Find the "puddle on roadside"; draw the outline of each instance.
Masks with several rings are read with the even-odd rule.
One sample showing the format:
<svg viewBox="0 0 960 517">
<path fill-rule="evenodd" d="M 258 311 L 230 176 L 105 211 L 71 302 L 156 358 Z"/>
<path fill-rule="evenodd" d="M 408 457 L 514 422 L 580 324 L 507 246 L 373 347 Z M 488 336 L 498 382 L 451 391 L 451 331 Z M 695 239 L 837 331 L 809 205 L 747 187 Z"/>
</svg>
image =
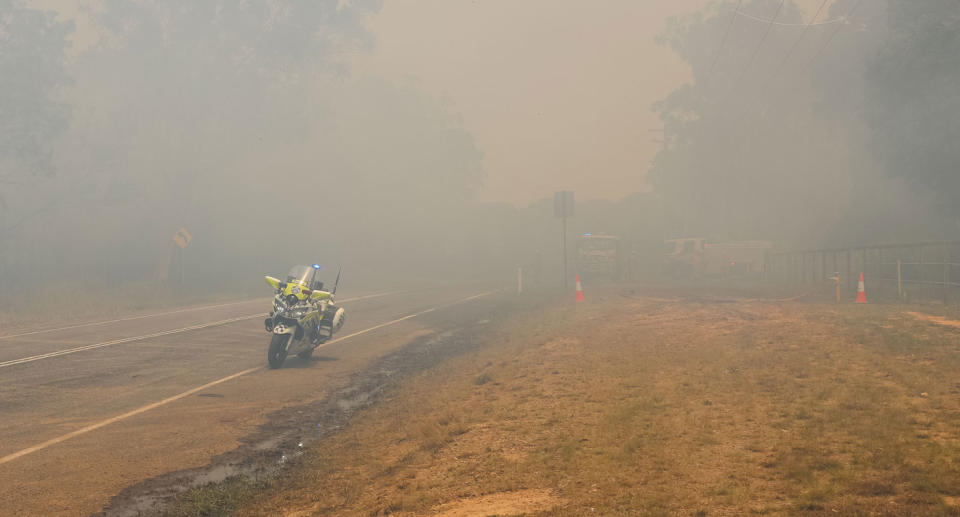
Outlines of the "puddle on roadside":
<svg viewBox="0 0 960 517">
<path fill-rule="evenodd" d="M 347 412 L 350 412 L 356 409 L 361 408 L 367 404 L 367 402 L 371 400 L 370 392 L 360 392 L 350 397 L 338 398 L 337 403 L 340 409 Z"/>
<path fill-rule="evenodd" d="M 241 440 L 241 447 L 213 458 L 208 466 L 168 473 L 129 487 L 113 498 L 108 506 L 97 515 L 105 517 L 128 517 L 164 514 L 165 506 L 192 489 L 223 482 L 238 476 L 257 482 L 275 477 L 304 453 L 311 444 L 330 437 L 345 427 L 353 413 L 379 402 L 385 393 L 403 377 L 430 368 L 443 360 L 479 347 L 482 341 L 473 336 L 484 332 L 476 324 L 419 337 L 401 348 L 377 360 L 366 369 L 352 375 L 348 384 L 321 400 L 300 406 L 292 406 L 275 411 L 253 435 Z"/>
<path fill-rule="evenodd" d="M 258 443 L 253 446 L 253 450 L 260 451 L 268 450 L 277 448 L 279 446 L 283 436 L 275 436 L 277 437 L 268 438 Z"/>
</svg>

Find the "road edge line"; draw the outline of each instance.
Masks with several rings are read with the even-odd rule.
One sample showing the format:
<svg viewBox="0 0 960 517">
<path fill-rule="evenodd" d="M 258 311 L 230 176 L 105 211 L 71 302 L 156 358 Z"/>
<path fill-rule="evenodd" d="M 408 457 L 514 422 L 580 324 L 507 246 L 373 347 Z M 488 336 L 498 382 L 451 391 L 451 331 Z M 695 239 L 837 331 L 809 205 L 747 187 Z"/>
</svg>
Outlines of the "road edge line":
<svg viewBox="0 0 960 517">
<path fill-rule="evenodd" d="M 244 376 L 263 369 L 263 365 L 235 373 L 181 393 L 96 423 L 7 455 L 0 458 L 0 465 L 60 443 L 103 427 L 181 399 L 221 383 Z M 326 343 L 325 346 L 382 328 L 445 308 L 493 294 L 501 290 L 497 289 L 441 305 L 359 331 Z"/>
<path fill-rule="evenodd" d="M 264 316 L 268 313 L 260 313 L 256 314 L 238 317 L 186 327 L 161 331 L 149 334 L 118 339 L 99 343 L 95 343 L 21 358 L 0 362 L 0 368 L 8 367 L 90 350 L 93 350 L 110 346 L 146 340 L 163 336 L 216 327 Z M 368 295 L 343 300 L 339 303 L 345 303 L 400 293 L 398 291 Z"/>
<path fill-rule="evenodd" d="M 113 417 L 46 441 L 42 443 L 5 456 L 0 459 L 0 465 L 18 458 L 100 428 L 170 403 L 216 385 L 254 372 L 263 368 L 262 366 L 242 371 L 189 390 L 154 403 L 149 404 L 123 414 Z"/>
<path fill-rule="evenodd" d="M 239 301 L 183 308 L 170 311 L 121 318 L 110 320 L 91 322 L 55 328 L 42 329 L 15 334 L 0 335 L 0 340 L 3 340 L 74 329 L 91 327 L 136 320 L 202 310 L 218 308 L 255 302 L 261 300 L 267 300 L 270 298 L 264 297 L 256 297 Z M 398 293 L 406 291 L 394 291 L 385 293 L 377 293 L 346 300 L 342 300 L 341 303 L 372 297 Z"/>
</svg>

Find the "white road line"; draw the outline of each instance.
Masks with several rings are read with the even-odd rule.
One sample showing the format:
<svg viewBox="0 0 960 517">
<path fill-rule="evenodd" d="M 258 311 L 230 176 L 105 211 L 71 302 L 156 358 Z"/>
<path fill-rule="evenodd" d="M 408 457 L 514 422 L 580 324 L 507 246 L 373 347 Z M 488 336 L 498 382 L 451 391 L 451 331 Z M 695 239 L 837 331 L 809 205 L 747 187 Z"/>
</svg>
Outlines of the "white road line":
<svg viewBox="0 0 960 517">
<path fill-rule="evenodd" d="M 0 465 L 31 453 L 35 452 L 77 436 L 87 433 L 105 426 L 131 417 L 180 399 L 229 380 L 240 377 L 261 369 L 263 367 L 257 367 L 242 371 L 173 396 L 151 404 L 146 405 L 128 412 L 99 422 L 46 441 L 42 443 L 22 450 L 0 458 Z"/>
<path fill-rule="evenodd" d="M 483 293 L 452 302 L 448 304 L 428 309 L 381 324 L 329 341 L 316 348 L 322 348 L 353 337 L 360 335 L 388 326 L 436 311 L 440 308 L 446 307 L 469 301 L 495 293 L 496 290 Z"/>
<path fill-rule="evenodd" d="M 263 367 L 255 367 L 222 378 L 153 403 L 141 407 L 128 412 L 87 426 L 82 428 L 10 454 L 0 458 L 1 465 L 21 457 L 114 423 L 148 411 L 178 400 L 224 382 L 250 374 L 263 369 Z M 499 290 L 494 290 L 472 296 L 393 320 L 328 342 L 324 347 L 350 338 L 423 315 L 434 311 L 490 295 Z M 375 296 L 371 295 L 365 298 Z"/>
<path fill-rule="evenodd" d="M 130 337 L 66 349 L 33 356 L 0 362 L 0 368 L 12 366 L 95 349 L 121 344 L 145 340 L 158 337 L 214 327 L 266 316 L 266 312 L 256 314 L 232 318 L 181 328 L 161 331 L 145 335 Z M 397 292 L 380 293 L 343 300 L 339 303 L 343 303 L 378 297 L 386 296 Z"/>
<path fill-rule="evenodd" d="M 10 339 L 14 338 L 74 329 L 106 325 L 116 323 L 175 314 L 218 308 L 260 301 L 267 298 L 254 298 L 252 299 L 226 303 L 193 307 L 164 312 L 134 316 L 110 320 L 86 323 L 62 327 L 38 330 L 15 334 L 5 335 L 0 335 L 0 340 Z M 366 298 L 360 297 L 353 300 Z M 344 300 L 341 302 L 352 301 L 350 300 Z"/>
<path fill-rule="evenodd" d="M 59 331 L 105 325 L 122 322 L 181 313 L 209 309 L 254 302 L 260 299 L 252 299 L 242 301 L 188 308 L 165 312 L 128 317 L 117 319 L 80 324 L 63 327 L 44 329 L 16 334 L 6 335 L 0 336 L 0 340 L 9 339 Z"/>
</svg>

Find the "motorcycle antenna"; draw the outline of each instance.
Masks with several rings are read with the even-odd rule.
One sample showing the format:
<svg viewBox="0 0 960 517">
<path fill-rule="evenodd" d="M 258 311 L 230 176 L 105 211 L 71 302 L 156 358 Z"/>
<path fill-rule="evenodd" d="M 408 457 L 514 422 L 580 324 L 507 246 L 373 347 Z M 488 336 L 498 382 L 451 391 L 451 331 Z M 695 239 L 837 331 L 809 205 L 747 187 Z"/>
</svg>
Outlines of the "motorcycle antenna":
<svg viewBox="0 0 960 517">
<path fill-rule="evenodd" d="M 331 293 L 332 294 L 336 294 L 337 289 L 339 282 L 342 270 L 342 265 L 338 268 L 338 272 L 333 289 Z"/>
</svg>

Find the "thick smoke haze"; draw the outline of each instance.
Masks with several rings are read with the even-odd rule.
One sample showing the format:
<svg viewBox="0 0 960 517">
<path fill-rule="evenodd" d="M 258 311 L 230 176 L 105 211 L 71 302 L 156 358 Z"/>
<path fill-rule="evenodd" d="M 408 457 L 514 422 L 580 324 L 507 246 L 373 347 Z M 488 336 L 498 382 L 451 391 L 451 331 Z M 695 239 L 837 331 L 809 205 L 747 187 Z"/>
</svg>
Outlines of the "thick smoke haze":
<svg viewBox="0 0 960 517">
<path fill-rule="evenodd" d="M 225 283 L 256 271 L 263 273 L 297 262 L 349 263 L 348 268 L 366 275 L 424 271 L 410 266 L 424 260 L 435 268 L 438 256 L 450 255 L 451 224 L 462 221 L 481 181 L 481 154 L 455 114 L 413 88 L 350 74 L 339 56 L 372 44 L 364 22 L 380 8 L 375 2 L 314 2 L 289 8 L 267 1 L 227 4 L 106 2 L 93 7 L 98 42 L 67 60 L 69 43 L 66 37 L 45 49 L 70 77 L 70 85 L 55 93 L 23 91 L 63 109 L 56 114 L 70 121 L 49 137 L 50 173 L 31 173 L 37 166 L 22 165 L 22 179 L 14 178 L 3 188 L 6 210 L 17 222 L 5 231 L 4 282 L 15 286 L 26 271 L 59 269 L 84 278 L 125 282 L 143 280 L 167 282 L 180 259 L 170 238 L 181 225 L 197 237 L 183 257 L 190 282 Z M 72 26 L 45 12 L 44 23 L 68 34 Z M 13 13 L 38 13 L 19 3 L 5 7 Z"/>
<path fill-rule="evenodd" d="M 927 90 L 955 75 L 955 66 L 932 66 L 917 74 L 902 65 L 911 60 L 942 62 L 956 51 L 956 40 L 944 38 L 952 23 L 924 28 L 918 21 L 935 19 L 933 12 L 956 19 L 947 3 L 926 4 L 909 13 L 899 2 L 864 2 L 843 0 L 827 3 L 819 24 L 808 28 L 796 4 L 771 0 L 744 2 L 741 9 L 758 19 L 734 18 L 737 2 L 719 2 L 694 15 L 675 18 L 660 38 L 692 67 L 694 79 L 654 106 L 665 125 L 667 145 L 657 158 L 649 176 L 655 191 L 672 201 L 675 212 L 669 219 L 681 232 L 731 238 L 763 238 L 801 246 L 854 246 L 868 243 L 955 238 L 957 229 L 949 211 L 937 208 L 926 178 L 957 177 L 944 136 L 955 132 L 958 122 L 916 110 L 908 124 L 902 123 L 903 103 L 935 104 L 949 114 L 957 93 L 934 90 L 932 95 L 897 87 L 902 83 L 923 84 Z M 902 139 L 914 141 L 907 161 Z M 775 17 L 780 26 L 762 22 Z M 926 127 L 920 120 L 938 123 Z"/>
<path fill-rule="evenodd" d="M 649 189 L 645 181 L 647 166 L 660 147 L 658 134 L 650 132 L 662 126 L 648 106 L 690 78 L 689 68 L 670 49 L 657 45 L 653 37 L 664 29 L 666 17 L 697 10 L 709 2 L 702 0 L 646 1 L 614 0 L 597 3 L 565 0 L 493 1 L 394 0 L 386 3 L 370 25 L 379 40 L 375 50 L 358 54 L 353 64 L 357 69 L 397 79 L 415 78 L 423 89 L 451 99 L 484 152 L 485 182 L 479 195 L 482 200 L 511 202 L 522 206 L 560 189 L 573 189 L 581 199 L 609 199 Z"/>
<path fill-rule="evenodd" d="M 254 291 L 263 274 L 280 274 L 292 263 L 320 262 L 332 270 L 342 263 L 355 285 L 480 279 L 507 282 L 519 265 L 554 279 L 560 230 L 548 198 L 554 190 L 573 189 L 581 201 L 570 231 L 620 234 L 654 271 L 663 238 L 766 239 L 788 248 L 955 238 L 956 216 L 957 55 L 953 2 L 940 0 L 912 8 L 898 2 L 822 1 L 495 2 L 255 1 L 244 2 L 0 0 L 0 286 L 5 304 L 37 284 L 82 287 L 135 284 L 159 290 L 185 285 Z M 179 227 L 189 228 L 195 239 L 182 254 L 170 238 Z"/>
</svg>

